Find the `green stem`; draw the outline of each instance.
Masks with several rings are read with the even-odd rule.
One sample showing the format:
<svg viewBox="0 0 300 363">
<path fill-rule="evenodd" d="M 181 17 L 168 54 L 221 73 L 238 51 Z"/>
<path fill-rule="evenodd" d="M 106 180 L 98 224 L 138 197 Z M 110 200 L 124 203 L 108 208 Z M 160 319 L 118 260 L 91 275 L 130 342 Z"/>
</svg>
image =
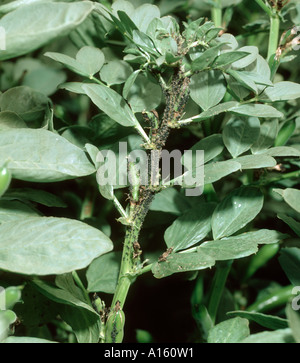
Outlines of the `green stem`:
<svg viewBox="0 0 300 363">
<path fill-rule="evenodd" d="M 129 219 L 129 217 L 127 213 L 124 209 L 123 207 L 115 195 L 113 197 L 113 202 L 116 208 L 119 212 L 121 216 L 127 220 Z"/>
<path fill-rule="evenodd" d="M 150 144 L 151 142 L 148 136 L 141 125 L 138 123 L 135 127 L 137 131 L 140 135 L 145 140 L 147 144 Z"/>
<path fill-rule="evenodd" d="M 227 279 L 229 273 L 231 269 L 231 267 L 233 260 L 228 260 L 230 261 L 220 261 L 218 265 L 216 267 L 216 271 L 213 279 L 208 306 L 208 312 L 210 316 L 213 323 L 214 324 L 216 320 L 218 310 L 220 302 L 224 289 Z"/>
<path fill-rule="evenodd" d="M 151 271 L 153 266 L 153 263 L 150 264 L 142 268 L 138 273 L 138 275 L 142 275 Z"/>
<path fill-rule="evenodd" d="M 290 285 L 288 286 L 279 288 L 278 290 L 270 292 L 271 293 L 266 296 L 264 296 L 264 298 L 257 301 L 246 309 L 247 311 L 252 312 L 256 312 L 265 313 L 271 311 L 271 310 L 279 308 L 286 305 L 289 301 L 293 295 L 292 293 L 293 287 L 294 286 Z"/>
<path fill-rule="evenodd" d="M 207 339 L 208 333 L 213 326 L 213 323 L 209 315 L 206 307 L 203 302 L 204 292 L 204 272 L 200 271 L 197 278 L 194 289 L 191 296 L 192 315 L 194 319 L 201 334 L 202 339 L 206 341 Z"/>
<path fill-rule="evenodd" d="M 215 4 L 217 5 L 213 6 L 213 7 L 211 11 L 212 20 L 214 23 L 216 27 L 222 27 L 222 13 L 221 0 L 215 0 Z"/>
<path fill-rule="evenodd" d="M 73 278 L 77 285 L 81 290 L 85 297 L 86 302 L 92 307 L 92 305 L 88 292 L 82 282 L 79 276 L 76 271 L 73 271 L 72 274 Z"/>
<path fill-rule="evenodd" d="M 124 242 L 120 270 L 116 290 L 112 302 L 111 307 L 115 307 L 117 303 L 124 309 L 125 302 L 131 285 L 139 274 L 147 272 L 151 269 L 150 265 L 141 269 L 140 256 L 140 246 L 138 242 L 143 223 L 156 192 L 151 185 L 144 188 L 139 188 L 138 199 L 135 195 L 135 190 L 131 187 L 130 196 L 130 215 L 131 225 L 127 226 Z M 183 77 L 183 71 L 180 67 L 173 78 L 170 90 L 166 93 L 166 105 L 159 129 L 157 131 L 154 144 L 156 150 L 162 150 L 166 142 L 170 132 L 170 127 L 169 123 L 174 120 L 178 121 L 182 115 L 188 99 L 189 87 L 189 79 Z M 136 128 L 146 140 L 148 144 L 150 140 L 139 123 Z"/>
<path fill-rule="evenodd" d="M 110 88 L 108 86 L 95 77 L 93 76 L 92 76 L 89 78 L 98 84 L 100 84 L 101 85 Z"/>
<path fill-rule="evenodd" d="M 270 18 L 270 32 L 268 50 L 268 54 L 267 59 L 269 63 L 273 61 L 276 54 L 279 42 L 280 23 L 280 19 L 277 13 L 273 14 Z"/>
<path fill-rule="evenodd" d="M 257 182 L 252 183 L 252 185 L 258 185 L 263 186 L 278 182 L 284 180 L 292 178 L 299 178 L 300 176 L 300 170 L 296 170 L 298 171 L 295 171 L 281 175 L 278 177 L 276 177 L 264 180 L 261 180 Z"/>
<path fill-rule="evenodd" d="M 132 246 L 134 242 L 133 234 L 129 232 L 134 227 L 128 227 L 125 238 L 124 243 L 121 263 L 119 276 L 117 285 L 116 289 L 111 306 L 115 306 L 115 305 L 119 300 L 123 310 L 124 306 L 128 293 L 129 289 L 133 280 L 131 274 L 133 274 L 132 257 Z"/>
<path fill-rule="evenodd" d="M 134 245 L 138 240 L 141 229 L 146 215 L 153 197 L 152 193 L 148 191 L 145 195 L 143 200 L 135 206 L 134 215 L 132 221 L 132 225 L 127 227 L 124 241 L 122 257 L 119 276 L 116 290 L 113 299 L 111 307 L 116 305 L 117 301 L 119 301 L 123 309 L 130 286 L 135 279 L 138 274 L 138 268 L 140 261 L 139 256 L 134 257 L 135 253 Z"/>
<path fill-rule="evenodd" d="M 266 3 L 262 0 L 255 0 L 258 5 L 271 17 L 273 14 L 271 8 L 266 5 Z"/>
</svg>

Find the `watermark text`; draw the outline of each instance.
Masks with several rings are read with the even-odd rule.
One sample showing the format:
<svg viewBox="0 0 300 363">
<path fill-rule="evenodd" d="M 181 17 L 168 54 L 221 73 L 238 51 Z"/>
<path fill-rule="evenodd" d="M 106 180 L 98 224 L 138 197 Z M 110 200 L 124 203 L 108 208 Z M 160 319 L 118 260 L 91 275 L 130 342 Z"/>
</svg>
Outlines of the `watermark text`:
<svg viewBox="0 0 300 363">
<path fill-rule="evenodd" d="M 187 196 L 198 196 L 202 194 L 204 183 L 204 150 L 186 150 L 182 152 L 179 150 L 167 151 L 169 150 L 152 150 L 148 153 L 144 150 L 133 150 L 128 153 L 128 146 L 126 142 L 119 142 L 119 149 L 116 153 L 111 150 L 103 150 L 98 153 L 96 160 L 98 166 L 97 175 L 97 181 L 100 186 L 104 186 L 108 185 L 115 186 L 137 186 L 166 187 L 178 185 L 183 187 Z"/>
</svg>

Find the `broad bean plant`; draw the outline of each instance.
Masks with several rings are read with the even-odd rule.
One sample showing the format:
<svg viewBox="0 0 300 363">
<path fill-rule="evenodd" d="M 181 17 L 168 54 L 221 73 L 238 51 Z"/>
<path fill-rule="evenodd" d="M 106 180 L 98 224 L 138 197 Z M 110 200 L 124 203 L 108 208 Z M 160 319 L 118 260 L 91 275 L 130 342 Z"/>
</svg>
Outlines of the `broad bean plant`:
<svg viewBox="0 0 300 363">
<path fill-rule="evenodd" d="M 300 1 L 258 0 L 130 0 L 109 1 L 9 0 L 0 4 L 0 335 L 3 343 L 34 342 L 90 343 L 153 342 L 214 343 L 300 342 L 300 193 L 299 189 L 300 143 L 300 84 L 299 65 Z"/>
</svg>

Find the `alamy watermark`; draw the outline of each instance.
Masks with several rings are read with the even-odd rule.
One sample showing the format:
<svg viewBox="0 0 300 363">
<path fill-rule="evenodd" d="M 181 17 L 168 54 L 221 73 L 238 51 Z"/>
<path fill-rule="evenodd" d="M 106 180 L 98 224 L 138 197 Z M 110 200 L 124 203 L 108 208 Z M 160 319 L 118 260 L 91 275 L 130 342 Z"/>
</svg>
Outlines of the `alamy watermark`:
<svg viewBox="0 0 300 363">
<path fill-rule="evenodd" d="M 174 150 L 170 152 L 167 150 L 152 150 L 149 154 L 144 150 L 134 150 L 128 153 L 128 146 L 127 142 L 119 142 L 119 149 L 116 153 L 111 150 L 103 150 L 98 153 L 96 160 L 98 165 L 97 176 L 97 181 L 100 186 L 128 186 L 126 185 L 137 186 L 166 187 L 175 185 L 179 185 L 183 187 L 187 196 L 198 196 L 202 194 L 204 183 L 204 150 L 185 150 L 183 153 L 179 150 Z"/>
</svg>

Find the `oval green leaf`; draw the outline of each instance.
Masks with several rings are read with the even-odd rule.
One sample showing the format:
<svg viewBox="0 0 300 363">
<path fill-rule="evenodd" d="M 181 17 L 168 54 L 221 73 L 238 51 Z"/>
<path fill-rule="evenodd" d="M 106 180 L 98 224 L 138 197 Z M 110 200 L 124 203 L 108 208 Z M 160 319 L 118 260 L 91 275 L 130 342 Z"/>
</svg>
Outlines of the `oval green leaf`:
<svg viewBox="0 0 300 363">
<path fill-rule="evenodd" d="M 210 71 L 202 72 L 193 76 L 192 75 L 190 88 L 191 92 L 191 98 L 205 111 L 215 106 L 220 102 L 221 102 L 226 92 L 226 84 L 222 72 L 215 70 Z"/>
<path fill-rule="evenodd" d="M 250 335 L 249 322 L 247 319 L 236 317 L 222 322 L 213 327 L 209 332 L 208 339 L 208 343 L 236 343 L 240 342 L 246 338 Z"/>
<path fill-rule="evenodd" d="M 264 196 L 258 188 L 252 187 L 242 187 L 235 190 L 226 197 L 223 200 L 217 207 L 214 212 L 212 219 L 212 226 L 213 236 L 215 240 L 223 237 L 230 236 L 245 226 L 256 217 L 263 207 Z"/>
<path fill-rule="evenodd" d="M 208 203 L 204 204 L 201 204 L 195 208 L 191 209 L 186 212 L 181 216 L 175 220 L 171 226 L 166 230 L 164 237 L 166 243 L 168 247 L 172 247 L 176 251 L 180 250 L 185 249 L 199 242 L 208 235 L 211 229 L 211 217 L 215 207 L 215 203 Z"/>
<path fill-rule="evenodd" d="M 138 122 L 134 114 L 126 103 L 124 99 L 115 91 L 105 86 L 94 84 L 82 84 L 82 89 L 93 102 L 100 109 L 105 113 L 112 119 L 124 126 L 137 126 Z"/>
<path fill-rule="evenodd" d="M 250 149 L 254 142 L 258 138 L 260 131 L 260 120 L 256 117 L 250 117 L 246 118 L 240 117 L 232 117 L 229 121 L 224 128 L 223 133 L 223 140 L 226 147 L 233 157 L 235 158 Z"/>
<path fill-rule="evenodd" d="M 85 152 L 59 135 L 43 129 L 22 129 L 18 130 L 8 130 L 0 132 L 0 166 L 9 161 L 8 166 L 14 178 L 26 181 L 39 182 L 55 182 L 74 178 L 89 175 L 95 172 L 95 168 L 88 159 Z"/>
<path fill-rule="evenodd" d="M 23 274 L 37 275 L 62 274 L 87 267 L 95 258 L 112 250 L 113 246 L 111 240 L 103 233 L 99 230 L 79 221 L 64 218 L 44 217 L 30 217 L 19 220 L 16 225 L 15 221 L 5 223 L 0 225 L 1 244 L 0 249 L 0 269 Z"/>
<path fill-rule="evenodd" d="M 6 34 L 6 50 L 0 52 L 0 60 L 3 60 L 16 57 L 30 52 L 48 43 L 57 37 L 61 37 L 66 35 L 84 21 L 94 8 L 94 4 L 88 0 L 83 2 L 65 3 L 50 3 L 42 2 L 37 5 L 33 3 L 28 5 L 22 6 L 2 17 L 0 21 L 0 27 L 4 27 Z"/>
</svg>

